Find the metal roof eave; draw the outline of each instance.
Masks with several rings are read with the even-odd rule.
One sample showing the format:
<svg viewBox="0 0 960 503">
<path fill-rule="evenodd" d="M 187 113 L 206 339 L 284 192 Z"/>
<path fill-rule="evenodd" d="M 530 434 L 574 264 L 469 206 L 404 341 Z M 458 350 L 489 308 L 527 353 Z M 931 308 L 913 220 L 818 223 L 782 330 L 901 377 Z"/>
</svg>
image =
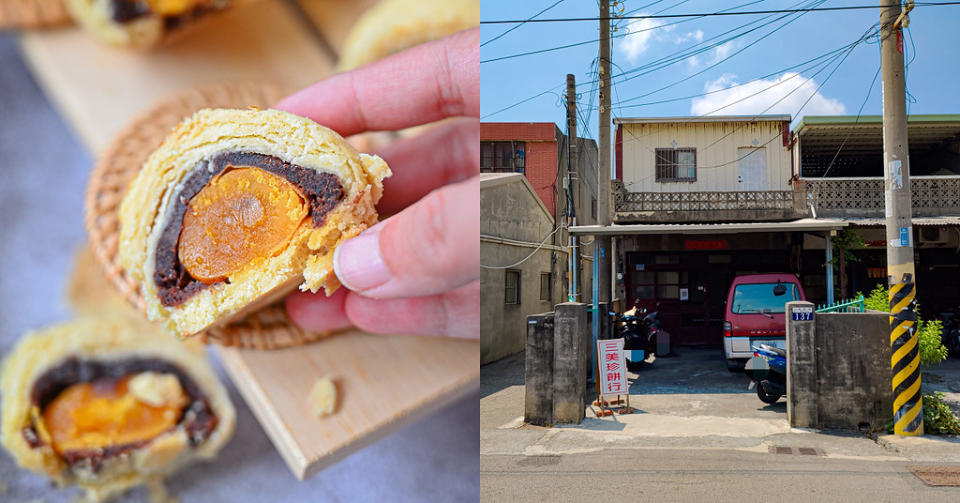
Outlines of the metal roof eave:
<svg viewBox="0 0 960 503">
<path fill-rule="evenodd" d="M 728 115 L 726 116 L 683 116 L 661 117 L 618 117 L 613 119 L 614 124 L 653 124 L 676 123 L 704 123 L 727 122 L 791 122 L 791 115 Z"/>
<path fill-rule="evenodd" d="M 594 225 L 574 226 L 569 228 L 570 233 L 574 235 L 599 235 L 603 236 L 632 235 L 685 234 L 728 234 L 752 232 L 777 232 L 838 230 L 849 225 L 850 222 L 839 219 L 817 219 L 807 218 L 793 221 L 777 222 L 717 223 L 713 224 L 614 224 L 607 226 Z"/>
</svg>

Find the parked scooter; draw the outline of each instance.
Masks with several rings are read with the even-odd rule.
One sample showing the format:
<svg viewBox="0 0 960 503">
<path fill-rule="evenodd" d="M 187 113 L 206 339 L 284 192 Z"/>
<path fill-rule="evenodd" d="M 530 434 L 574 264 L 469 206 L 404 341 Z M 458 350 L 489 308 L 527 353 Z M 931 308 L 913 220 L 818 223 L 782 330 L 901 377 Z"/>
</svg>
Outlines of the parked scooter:
<svg viewBox="0 0 960 503">
<path fill-rule="evenodd" d="M 642 361 L 650 355 L 655 354 L 657 337 L 661 330 L 657 311 L 647 313 L 646 309 L 635 306 L 631 309 L 626 311 L 621 315 L 610 312 L 614 317 L 614 337 L 624 338 L 624 349 L 627 353 L 627 366 L 630 371 L 638 371 Z"/>
<path fill-rule="evenodd" d="M 941 336 L 943 345 L 947 348 L 952 356 L 960 358 L 960 306 L 951 311 L 945 312 L 941 315 L 943 323 L 943 327 Z"/>
<path fill-rule="evenodd" d="M 755 356 L 747 361 L 744 371 L 751 380 L 750 389 L 756 386 L 758 398 L 765 403 L 773 404 L 786 394 L 786 351 L 766 344 L 759 344 L 753 347 Z"/>
</svg>

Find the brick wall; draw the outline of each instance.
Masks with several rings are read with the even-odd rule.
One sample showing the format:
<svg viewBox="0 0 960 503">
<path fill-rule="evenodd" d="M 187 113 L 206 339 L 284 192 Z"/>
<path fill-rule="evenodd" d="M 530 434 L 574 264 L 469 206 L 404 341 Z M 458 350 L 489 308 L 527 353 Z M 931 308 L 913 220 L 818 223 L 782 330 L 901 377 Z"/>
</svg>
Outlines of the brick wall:
<svg viewBox="0 0 960 503">
<path fill-rule="evenodd" d="M 538 195 L 555 218 L 555 195 L 553 184 L 557 176 L 558 156 L 557 136 L 561 134 L 555 123 L 511 122 L 481 122 L 480 141 L 526 141 L 525 160 L 525 174 Z"/>
</svg>

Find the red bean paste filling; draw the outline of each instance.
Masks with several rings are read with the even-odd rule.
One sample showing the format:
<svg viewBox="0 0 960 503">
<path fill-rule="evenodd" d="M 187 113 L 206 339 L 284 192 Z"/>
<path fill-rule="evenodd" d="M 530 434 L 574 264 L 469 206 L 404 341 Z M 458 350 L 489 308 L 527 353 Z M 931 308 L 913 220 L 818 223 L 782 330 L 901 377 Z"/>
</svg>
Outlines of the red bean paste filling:
<svg viewBox="0 0 960 503">
<path fill-rule="evenodd" d="M 95 386 L 113 387 L 116 381 L 126 376 L 149 371 L 175 375 L 188 399 L 189 405 L 184 408 L 177 424 L 183 427 L 192 446 L 197 446 L 207 439 L 218 424 L 218 420 L 201 388 L 181 369 L 175 365 L 160 360 L 135 358 L 112 362 L 103 362 L 70 358 L 46 371 L 34 382 L 30 395 L 31 403 L 42 411 L 61 393 L 71 385 L 88 382 Z M 127 453 L 148 444 L 150 440 L 99 448 L 79 449 L 63 452 L 61 456 L 70 468 L 82 468 L 95 472 L 99 470 L 105 460 Z M 44 444 L 37 434 L 35 425 L 31 424 L 21 430 L 23 437 L 33 449 Z"/>
<path fill-rule="evenodd" d="M 307 202 L 313 227 L 318 228 L 322 226 L 328 213 L 343 199 L 345 194 L 336 175 L 304 168 L 265 154 L 245 152 L 227 152 L 216 156 L 209 161 L 202 161 L 184 181 L 180 193 L 174 195 L 174 202 L 169 218 L 157 244 L 154 280 L 161 304 L 168 307 L 178 306 L 209 285 L 203 283 L 193 278 L 180 262 L 178 255 L 178 242 L 189 201 L 214 177 L 230 167 L 239 166 L 254 166 L 285 179 L 294 185 Z"/>
</svg>

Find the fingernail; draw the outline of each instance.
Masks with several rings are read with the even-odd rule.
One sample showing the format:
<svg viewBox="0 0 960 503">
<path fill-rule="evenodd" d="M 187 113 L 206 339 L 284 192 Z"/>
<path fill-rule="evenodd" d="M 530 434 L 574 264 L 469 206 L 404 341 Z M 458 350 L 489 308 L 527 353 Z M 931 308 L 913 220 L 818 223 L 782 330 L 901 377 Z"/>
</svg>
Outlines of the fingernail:
<svg viewBox="0 0 960 503">
<path fill-rule="evenodd" d="M 333 261 L 335 274 L 343 285 L 351 290 L 361 292 L 377 287 L 387 282 L 391 277 L 390 273 L 381 257 L 379 243 L 379 227 L 374 227 L 343 243 L 335 250 Z"/>
</svg>

